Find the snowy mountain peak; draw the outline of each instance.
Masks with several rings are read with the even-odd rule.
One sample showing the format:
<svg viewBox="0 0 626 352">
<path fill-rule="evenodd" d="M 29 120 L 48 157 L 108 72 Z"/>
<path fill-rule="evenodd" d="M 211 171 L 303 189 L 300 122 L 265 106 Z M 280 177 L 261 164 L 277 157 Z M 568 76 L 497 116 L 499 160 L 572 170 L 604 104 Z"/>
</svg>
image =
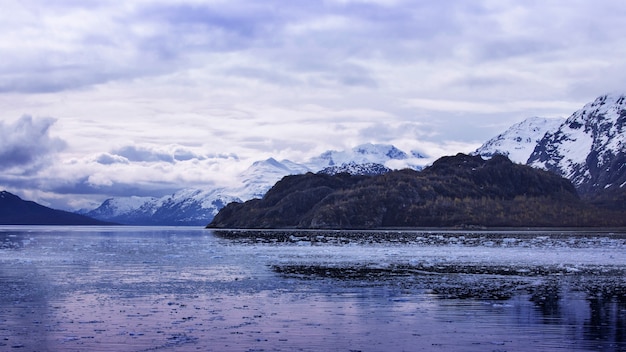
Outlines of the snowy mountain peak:
<svg viewBox="0 0 626 352">
<path fill-rule="evenodd" d="M 271 157 L 269 158 L 264 160 L 256 161 L 252 164 L 251 168 L 271 168 L 284 169 L 288 169 L 282 163 Z"/>
<path fill-rule="evenodd" d="M 269 188 L 283 177 L 292 174 L 301 174 L 311 171 L 308 167 L 288 160 L 277 161 L 275 158 L 267 158 L 269 159 L 254 162 L 251 166 L 238 175 L 242 185 L 229 189 L 230 194 L 234 195 L 241 199 L 245 200 L 255 198 L 260 198 L 266 193 Z"/>
<path fill-rule="evenodd" d="M 512 126 L 504 132 L 496 137 L 489 140 L 476 150 L 472 155 L 479 155 L 483 157 L 490 157 L 497 154 L 505 155 L 514 162 L 519 163 L 526 163 L 538 142 L 547 133 L 552 132 L 558 129 L 565 119 L 561 118 L 553 118 L 531 117 Z"/>
<path fill-rule="evenodd" d="M 125 214 L 138 211 L 143 206 L 155 202 L 158 198 L 150 197 L 144 197 L 133 196 L 129 197 L 111 198 L 106 200 L 97 208 L 85 214 L 98 219 L 110 219 Z"/>
<path fill-rule="evenodd" d="M 247 169 L 240 174 L 245 178 L 247 176 L 251 176 L 258 175 L 259 173 L 294 172 L 303 172 L 310 171 L 305 166 L 293 162 L 288 160 L 277 161 L 277 160 L 273 158 L 269 158 L 265 160 L 256 161 Z"/>
<path fill-rule="evenodd" d="M 624 104 L 624 100 L 626 99 L 626 94 L 616 93 L 609 93 L 611 94 L 606 94 L 598 97 L 592 102 L 585 105 L 582 110 L 587 110 L 595 108 L 600 108 L 605 105 L 606 110 L 617 109 Z"/>
<path fill-rule="evenodd" d="M 626 94 L 608 94 L 599 97 L 571 115 L 556 131 L 546 134 L 538 143 L 528 161 L 529 165 L 546 169 L 557 173 L 571 180 L 582 194 L 609 187 L 621 187 L 626 181 L 626 134 L 624 130 L 624 125 L 626 121 Z"/>
<path fill-rule="evenodd" d="M 371 163 L 384 165 L 391 160 L 403 160 L 408 158 L 408 155 L 404 152 L 392 145 L 365 143 L 346 151 L 339 151 L 331 150 L 309 160 L 305 165 L 314 171 L 318 171 L 330 166 L 339 166 L 343 164 L 348 164 L 352 162 L 358 164 L 366 164 Z"/>
</svg>

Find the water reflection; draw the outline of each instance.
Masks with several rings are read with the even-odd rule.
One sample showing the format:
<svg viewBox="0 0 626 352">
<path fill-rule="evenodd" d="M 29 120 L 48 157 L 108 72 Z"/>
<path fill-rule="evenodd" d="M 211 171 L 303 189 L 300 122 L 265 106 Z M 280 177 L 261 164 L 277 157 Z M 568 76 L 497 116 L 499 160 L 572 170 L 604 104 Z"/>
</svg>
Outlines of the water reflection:
<svg viewBox="0 0 626 352">
<path fill-rule="evenodd" d="M 623 235 L 526 233 L 522 234 L 420 233 L 366 233 L 297 233 L 225 235 L 199 229 L 171 228 L 64 229 L 54 228 L 0 229 L 0 350 L 132 351 L 171 350 L 243 351 L 248 350 L 352 350 L 375 351 L 426 350 L 461 351 L 527 350 L 578 350 L 617 351 L 626 349 L 626 285 L 623 281 L 626 261 Z"/>
<path fill-rule="evenodd" d="M 602 346 L 604 350 L 608 350 L 605 346 L 613 348 L 616 350 L 626 350 L 626 298 L 622 295 L 618 297 L 606 297 L 602 295 L 588 298 L 590 309 L 590 317 L 585 321 L 583 339 L 590 342 L 587 344 L 591 347 Z"/>
</svg>

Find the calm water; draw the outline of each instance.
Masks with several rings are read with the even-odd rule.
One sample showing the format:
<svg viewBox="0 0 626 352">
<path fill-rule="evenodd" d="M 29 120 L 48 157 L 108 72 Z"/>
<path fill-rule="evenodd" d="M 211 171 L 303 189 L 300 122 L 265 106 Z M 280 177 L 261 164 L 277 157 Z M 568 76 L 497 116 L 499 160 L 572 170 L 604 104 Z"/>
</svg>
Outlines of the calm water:
<svg viewBox="0 0 626 352">
<path fill-rule="evenodd" d="M 0 350 L 47 351 L 493 351 L 626 351 L 626 235 L 622 232 L 531 231 L 487 232 L 268 232 L 264 231 L 218 232 L 197 228 L 137 227 L 0 227 Z"/>
</svg>

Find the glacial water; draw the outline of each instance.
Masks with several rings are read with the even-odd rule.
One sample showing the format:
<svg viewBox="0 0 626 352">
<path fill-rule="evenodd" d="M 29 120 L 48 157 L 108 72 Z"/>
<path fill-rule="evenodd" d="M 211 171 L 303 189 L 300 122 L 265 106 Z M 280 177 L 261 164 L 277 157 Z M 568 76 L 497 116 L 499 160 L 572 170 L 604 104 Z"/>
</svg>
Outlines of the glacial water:
<svg viewBox="0 0 626 352">
<path fill-rule="evenodd" d="M 197 228 L 151 227 L 40 227 L 0 226 L 0 351 L 610 351 L 626 351 L 626 233 L 617 231 L 358 231 L 216 231 Z"/>
</svg>

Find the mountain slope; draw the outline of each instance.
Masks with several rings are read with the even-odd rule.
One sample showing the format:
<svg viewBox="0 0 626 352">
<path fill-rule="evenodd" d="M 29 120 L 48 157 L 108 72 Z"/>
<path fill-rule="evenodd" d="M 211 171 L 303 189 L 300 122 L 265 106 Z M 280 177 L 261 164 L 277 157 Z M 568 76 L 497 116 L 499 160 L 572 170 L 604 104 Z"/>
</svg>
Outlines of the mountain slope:
<svg viewBox="0 0 626 352">
<path fill-rule="evenodd" d="M 274 184 L 286 175 L 301 174 L 311 171 L 307 166 L 287 160 L 278 161 L 274 158 L 270 158 L 265 160 L 255 162 L 238 176 L 241 186 L 229 189 L 227 192 L 245 200 L 255 198 L 261 198 L 269 189 Z"/>
<path fill-rule="evenodd" d="M 85 216 L 73 213 L 52 209 L 31 201 L 26 201 L 17 196 L 6 191 L 0 191 L 0 224 L 7 225 L 110 225 L 111 223 L 101 221 Z"/>
<path fill-rule="evenodd" d="M 231 203 L 217 214 L 208 227 L 222 228 L 361 228 L 440 226 L 604 226 L 626 224 L 626 218 L 621 214 L 604 212 L 581 202 L 575 190 L 569 181 L 549 172 L 513 163 L 504 156 L 496 156 L 486 161 L 480 157 L 460 154 L 454 157 L 443 157 L 421 172 L 410 170 L 393 171 L 379 176 L 352 176 L 348 174 L 338 174 L 334 176 L 318 173 L 285 177 L 268 192 L 263 199 L 257 199 L 242 203 Z"/>
<path fill-rule="evenodd" d="M 157 198 L 151 197 L 141 197 L 133 196 L 129 197 L 111 198 L 104 201 L 98 208 L 88 211 L 83 212 L 80 214 L 99 219 L 104 220 L 104 219 L 127 224 L 136 224 L 134 223 L 125 221 L 125 216 L 133 216 L 129 214 L 138 214 L 145 211 L 139 211 L 144 205 L 156 203 Z"/>
<path fill-rule="evenodd" d="M 626 135 L 624 127 L 626 120 L 626 95 L 615 95 L 601 96 L 573 114 L 554 132 L 546 134 L 538 143 L 528 160 L 529 165 L 542 168 L 563 176 L 571 180 L 581 195 L 585 196 L 590 195 L 610 189 L 614 190 L 623 189 L 626 184 Z"/>
<path fill-rule="evenodd" d="M 231 202 L 240 201 L 238 198 L 225 194 L 220 190 L 214 190 L 206 191 L 190 189 L 177 192 L 171 196 L 161 198 L 157 208 L 152 217 L 154 224 L 161 225 L 204 225 L 208 219 L 212 219 L 218 212 L 222 208 Z"/>
<path fill-rule="evenodd" d="M 130 225 L 173 225 L 184 226 L 203 225 L 212 220 L 213 216 L 229 202 L 240 200 L 238 198 L 225 194 L 220 190 L 207 191 L 188 189 L 160 198 L 148 197 L 132 197 L 108 199 L 99 207 L 84 214 L 98 219 Z"/>
<path fill-rule="evenodd" d="M 550 118 L 532 117 L 513 125 L 503 133 L 489 140 L 471 154 L 486 157 L 492 157 L 493 155 L 500 154 L 506 156 L 512 161 L 518 163 L 525 164 L 538 143 L 546 133 L 556 131 L 566 119 L 560 118 Z"/>
</svg>

